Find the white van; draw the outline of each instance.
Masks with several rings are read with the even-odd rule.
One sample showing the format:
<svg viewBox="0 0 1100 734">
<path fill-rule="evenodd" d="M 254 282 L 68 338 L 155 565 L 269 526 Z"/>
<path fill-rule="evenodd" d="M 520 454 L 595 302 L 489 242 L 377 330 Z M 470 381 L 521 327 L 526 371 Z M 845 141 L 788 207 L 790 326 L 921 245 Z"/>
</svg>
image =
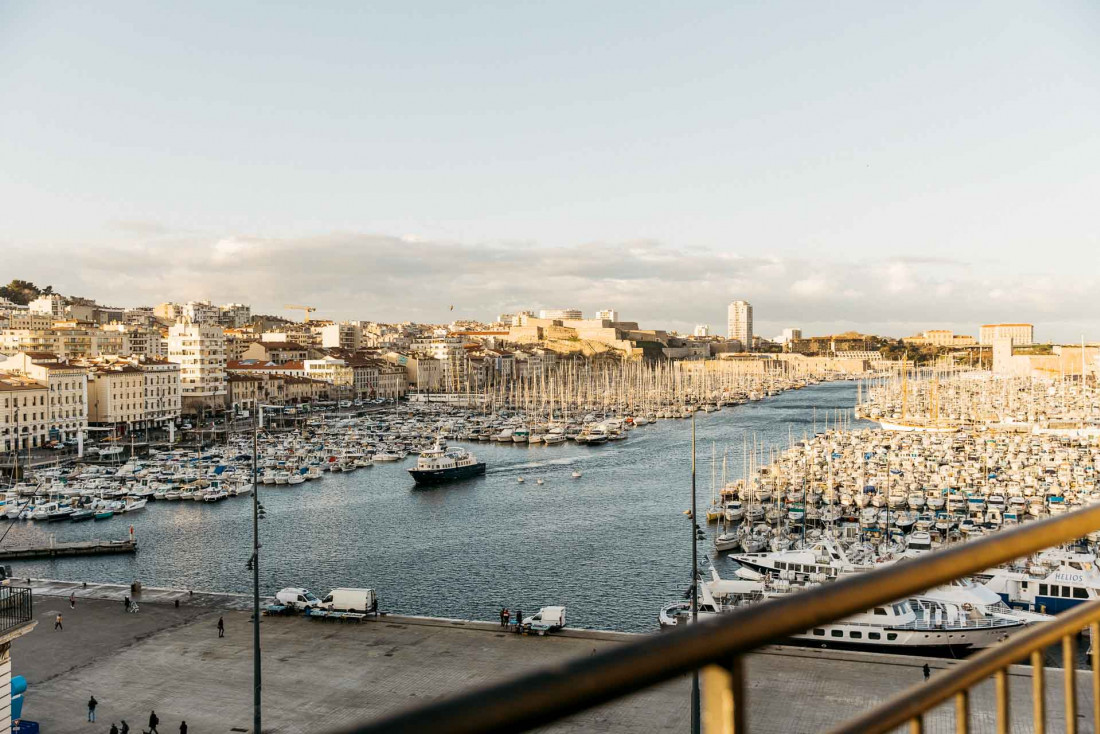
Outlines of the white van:
<svg viewBox="0 0 1100 734">
<path fill-rule="evenodd" d="M 288 587 L 278 591 L 275 597 L 277 602 L 291 608 L 316 608 L 321 606 L 321 600 L 306 589 L 294 587 Z"/>
<path fill-rule="evenodd" d="M 565 625 L 565 607 L 561 606 L 542 607 L 535 615 L 525 618 L 522 622 L 523 626 L 541 635 L 562 629 Z"/>
<path fill-rule="evenodd" d="M 345 611 L 365 613 L 377 613 L 377 597 L 374 589 L 352 588 L 338 588 L 332 590 L 322 601 L 322 608 L 334 611 Z"/>
</svg>

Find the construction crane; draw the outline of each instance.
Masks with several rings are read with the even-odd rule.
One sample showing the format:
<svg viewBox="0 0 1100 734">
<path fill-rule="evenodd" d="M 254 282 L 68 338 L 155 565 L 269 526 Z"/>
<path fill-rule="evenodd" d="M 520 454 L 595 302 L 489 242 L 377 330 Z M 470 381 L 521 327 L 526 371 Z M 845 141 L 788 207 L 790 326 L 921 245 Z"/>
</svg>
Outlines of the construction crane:
<svg viewBox="0 0 1100 734">
<path fill-rule="evenodd" d="M 316 311 L 318 308 L 309 306 L 288 304 L 284 306 L 285 309 L 302 310 L 306 312 L 304 319 L 304 323 L 310 323 L 310 314 Z"/>
</svg>

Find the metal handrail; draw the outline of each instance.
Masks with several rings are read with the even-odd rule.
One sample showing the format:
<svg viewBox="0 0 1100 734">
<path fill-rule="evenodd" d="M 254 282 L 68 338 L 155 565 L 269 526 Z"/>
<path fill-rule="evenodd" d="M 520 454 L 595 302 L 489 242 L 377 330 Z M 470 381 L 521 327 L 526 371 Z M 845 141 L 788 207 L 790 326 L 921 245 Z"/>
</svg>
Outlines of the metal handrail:
<svg viewBox="0 0 1100 734">
<path fill-rule="evenodd" d="M 704 719 L 713 719 L 715 710 L 733 713 L 716 715 L 730 724 L 726 731 L 733 731 L 734 722 L 743 721 L 744 709 L 740 656 L 762 646 L 850 616 L 1061 543 L 1072 541 L 1100 528 L 1100 504 L 910 559 L 873 571 L 852 576 L 770 602 L 753 605 L 692 626 L 649 637 L 589 657 L 569 661 L 484 688 L 343 730 L 349 734 L 374 734 L 421 731 L 445 734 L 525 731 L 703 668 L 709 679 L 723 681 L 725 685 L 704 685 Z"/>
<path fill-rule="evenodd" d="M 1061 641 L 1066 651 L 1065 640 L 1075 635 L 1086 626 L 1092 626 L 1094 631 L 1100 619 L 1100 600 L 1094 600 L 1077 606 L 1057 617 L 1054 621 L 1045 623 L 1013 636 L 1005 642 L 977 653 L 962 664 L 937 675 L 927 683 L 904 691 L 870 711 L 831 730 L 831 734 L 882 734 L 908 722 L 919 720 L 922 714 L 990 677 L 1003 672 L 1010 666 Z M 998 685 L 998 716 L 1008 706 L 999 701 L 1007 692 Z M 1075 661 L 1071 653 L 1063 663 L 1070 672 L 1075 668 Z M 1100 658 L 1093 654 L 1094 675 Z M 1075 695 L 1072 689 L 1066 691 L 1067 702 Z M 999 720 L 999 731 L 1007 727 L 1008 722 Z M 1042 671 L 1042 657 L 1037 667 L 1033 665 L 1033 670 Z M 1041 698 L 1042 686 L 1040 682 L 1038 689 Z M 1038 672 L 1038 679 L 1042 681 L 1042 672 Z M 1042 731 L 1042 725 L 1038 725 L 1035 730 Z M 1074 726 L 1067 720 L 1067 726 Z"/>
</svg>

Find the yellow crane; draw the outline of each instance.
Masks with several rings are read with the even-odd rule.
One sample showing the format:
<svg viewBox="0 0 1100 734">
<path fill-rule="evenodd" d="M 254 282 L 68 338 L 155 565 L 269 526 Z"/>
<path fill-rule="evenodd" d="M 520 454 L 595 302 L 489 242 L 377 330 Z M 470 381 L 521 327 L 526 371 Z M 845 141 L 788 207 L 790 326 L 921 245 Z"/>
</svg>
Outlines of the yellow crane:
<svg viewBox="0 0 1100 734">
<path fill-rule="evenodd" d="M 285 309 L 302 310 L 306 312 L 304 319 L 304 323 L 310 323 L 310 314 L 316 311 L 317 307 L 289 304 L 284 306 Z"/>
</svg>

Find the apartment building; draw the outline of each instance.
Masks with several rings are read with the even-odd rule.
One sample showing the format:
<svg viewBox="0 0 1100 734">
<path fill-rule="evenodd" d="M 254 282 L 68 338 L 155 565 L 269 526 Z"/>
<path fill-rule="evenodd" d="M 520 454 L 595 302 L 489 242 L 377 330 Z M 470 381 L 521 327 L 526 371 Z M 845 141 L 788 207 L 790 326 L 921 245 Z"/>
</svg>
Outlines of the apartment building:
<svg viewBox="0 0 1100 734">
<path fill-rule="evenodd" d="M 219 305 L 219 323 L 226 328 L 240 328 L 245 326 L 251 322 L 251 310 L 249 305 L 236 303 Z"/>
<path fill-rule="evenodd" d="M 143 374 L 144 406 L 144 414 L 141 420 L 141 427 L 163 426 L 180 418 L 182 407 L 181 366 L 164 358 L 133 356 L 126 361 L 136 367 Z"/>
<path fill-rule="evenodd" d="M 182 408 L 183 413 L 198 413 L 202 411 L 223 409 L 226 384 L 225 338 L 220 326 L 182 321 L 170 327 L 168 338 L 168 361 L 180 364 Z"/>
<path fill-rule="evenodd" d="M 746 349 L 751 349 L 753 342 L 753 309 L 750 303 L 742 300 L 730 302 L 728 309 L 728 323 L 727 335 L 729 339 L 739 340 Z"/>
<path fill-rule="evenodd" d="M 160 329 L 155 327 L 114 323 L 100 327 L 103 334 L 115 334 L 124 335 L 126 342 L 118 345 L 123 351 L 109 351 L 103 348 L 106 344 L 106 339 L 101 340 L 99 347 L 99 354 L 139 355 L 151 358 L 163 358 L 167 356 L 167 343 Z"/>
<path fill-rule="evenodd" d="M 358 350 L 362 344 L 362 330 L 358 325 L 347 323 L 341 323 L 324 326 L 320 328 L 322 348 L 337 348 L 352 351 Z"/>
<path fill-rule="evenodd" d="M 82 365 L 68 362 L 51 353 L 21 352 L 0 362 L 0 372 L 22 375 L 46 386 L 48 394 L 47 432 L 50 441 L 67 441 L 86 431 L 88 424 L 88 369 Z"/>
<path fill-rule="evenodd" d="M 145 377 L 140 369 L 124 360 L 89 364 L 89 406 L 88 421 L 91 426 L 124 430 L 130 430 L 143 424 L 145 417 Z"/>
<path fill-rule="evenodd" d="M 26 376 L 0 373 L 0 447 L 5 452 L 21 451 L 40 447 L 46 445 L 48 438 L 48 404 L 49 392 L 47 386 Z"/>
</svg>

